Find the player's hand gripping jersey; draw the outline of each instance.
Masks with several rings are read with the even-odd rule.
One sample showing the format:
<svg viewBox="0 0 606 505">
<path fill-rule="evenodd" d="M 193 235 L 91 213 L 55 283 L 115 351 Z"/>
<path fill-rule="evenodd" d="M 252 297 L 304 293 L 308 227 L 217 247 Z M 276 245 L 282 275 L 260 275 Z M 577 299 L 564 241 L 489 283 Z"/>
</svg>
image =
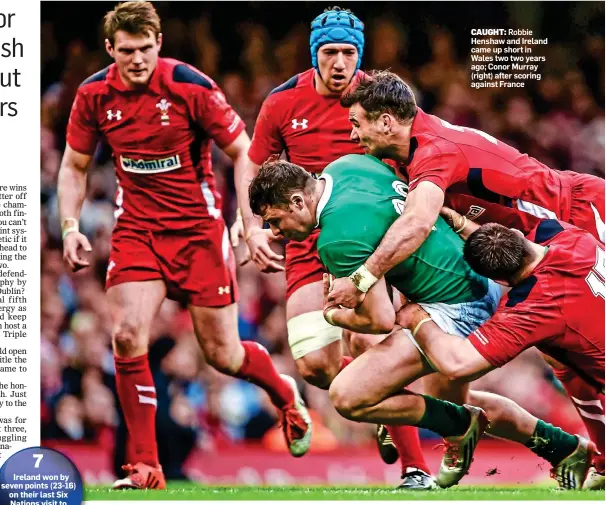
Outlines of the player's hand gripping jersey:
<svg viewBox="0 0 606 505">
<path fill-rule="evenodd" d="M 320 233 L 318 248 L 320 257 L 330 273 L 337 277 L 346 277 L 356 270 L 374 251 L 391 225 L 402 213 L 405 207 L 409 187 L 395 176 L 391 167 L 369 155 L 348 155 L 330 164 L 321 176 L 327 183 L 317 210 Z M 462 256 L 463 241 L 452 230 L 443 219 L 439 218 L 427 239 L 411 257 L 395 267 L 386 274 L 386 280 L 409 298 L 417 302 L 428 303 L 440 302 L 451 304 L 475 301 L 485 296 L 488 288 L 488 280 L 474 273 Z"/>
<path fill-rule="evenodd" d="M 421 181 L 430 181 L 444 190 L 469 194 L 488 201 L 515 207 L 538 217 L 563 220 L 588 231 L 604 242 L 604 181 L 596 177 L 569 171 L 558 172 L 481 131 L 454 125 L 419 109 L 412 126 L 410 152 L 407 169 L 411 192 Z"/>
<path fill-rule="evenodd" d="M 264 102 L 257 120 L 249 156 L 254 163 L 260 165 L 273 155 L 285 153 L 288 160 L 304 168 L 312 173 L 319 174 L 331 162 L 347 154 L 363 152 L 359 145 L 350 140 L 351 126 L 349 122 L 347 110 L 340 105 L 340 97 L 320 95 L 315 88 L 313 68 L 293 77 L 270 93 Z M 309 283 L 321 281 L 324 270 L 316 250 L 317 233 L 302 242 L 290 241 L 286 247 L 286 260 L 287 298 L 299 288 Z M 353 80 L 359 79 L 362 74 L 359 70 Z"/>
<path fill-rule="evenodd" d="M 103 137 L 112 149 L 118 182 L 116 205 L 117 227 L 155 231 L 191 228 L 206 218 L 220 217 L 220 196 L 215 190 L 215 180 L 211 165 L 211 139 L 223 148 L 232 143 L 244 129 L 244 123 L 225 100 L 224 95 L 212 80 L 192 67 L 176 60 L 160 58 L 147 88 L 129 91 L 123 84 L 113 64 L 84 81 L 78 90 L 71 113 L 67 130 L 67 142 L 76 152 L 93 155 L 98 141 Z"/>
</svg>

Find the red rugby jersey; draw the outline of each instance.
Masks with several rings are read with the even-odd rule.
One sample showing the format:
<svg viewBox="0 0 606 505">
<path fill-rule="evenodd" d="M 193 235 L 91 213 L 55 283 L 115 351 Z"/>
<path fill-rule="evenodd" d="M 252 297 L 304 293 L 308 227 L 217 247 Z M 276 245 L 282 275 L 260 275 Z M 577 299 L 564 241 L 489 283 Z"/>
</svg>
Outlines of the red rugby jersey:
<svg viewBox="0 0 606 505">
<path fill-rule="evenodd" d="M 605 332 L 606 260 L 603 244 L 587 232 L 556 220 L 543 220 L 530 234 L 528 238 L 539 244 L 550 247 L 545 256 L 529 277 L 510 290 L 502 299 L 494 316 L 469 336 L 470 343 L 494 366 L 502 366 L 524 350 L 533 346 L 569 367 L 598 391 L 604 392 L 605 357 L 604 336 Z"/>
<path fill-rule="evenodd" d="M 571 172 L 558 172 L 510 146 L 479 130 L 453 125 L 418 108 L 418 113 L 413 122 L 411 134 L 411 150 L 406 168 L 412 191 L 421 181 L 431 181 L 445 191 L 449 189 L 454 192 L 469 194 L 488 201 L 513 206 L 542 218 L 556 218 L 569 222 L 572 196 L 571 189 L 578 174 Z"/>
<path fill-rule="evenodd" d="M 144 89 L 130 90 L 122 83 L 115 63 L 88 78 L 80 85 L 71 111 L 67 132 L 67 142 L 76 152 L 93 155 L 98 140 L 104 138 L 112 149 L 118 184 L 116 203 L 117 226 L 155 231 L 191 228 L 202 220 L 221 216 L 220 196 L 215 190 L 215 180 L 211 164 L 211 141 L 215 141 L 222 148 L 232 143 L 245 127 L 244 123 L 227 102 L 222 92 L 210 78 L 189 65 L 173 59 L 160 58 L 148 85 Z"/>
<path fill-rule="evenodd" d="M 331 162 L 347 154 L 363 154 L 361 147 L 350 139 L 352 129 L 348 119 L 348 110 L 340 105 L 340 97 L 319 95 L 315 88 L 314 77 L 315 69 L 310 69 L 302 73 L 296 75 L 270 93 L 264 102 L 256 122 L 249 157 L 254 163 L 260 165 L 272 155 L 280 154 L 284 151 L 289 161 L 303 167 L 311 173 L 320 173 Z M 359 70 L 353 80 L 357 80 L 363 74 Z"/>
</svg>

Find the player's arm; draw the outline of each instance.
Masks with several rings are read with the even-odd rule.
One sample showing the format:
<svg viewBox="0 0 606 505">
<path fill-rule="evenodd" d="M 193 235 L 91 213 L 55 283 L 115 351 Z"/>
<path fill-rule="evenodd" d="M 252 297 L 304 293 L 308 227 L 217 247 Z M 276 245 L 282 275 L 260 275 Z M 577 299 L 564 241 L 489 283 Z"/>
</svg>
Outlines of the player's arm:
<svg viewBox="0 0 606 505">
<path fill-rule="evenodd" d="M 397 317 L 397 323 L 409 329 L 413 334 L 415 340 L 435 370 L 445 375 L 451 380 L 463 380 L 468 382 L 477 379 L 495 368 L 492 364 L 487 361 L 476 349 L 468 339 L 464 339 L 444 332 L 421 307 L 415 304 L 410 304 L 399 310 Z"/>
<path fill-rule="evenodd" d="M 384 236 L 379 246 L 361 267 L 348 278 L 337 279 L 333 285 L 330 296 L 330 301 L 349 307 L 354 307 L 364 299 L 364 292 L 393 267 L 410 257 L 426 239 L 435 224 L 444 201 L 444 191 L 431 181 L 422 181 L 415 189 L 408 194 L 405 210 L 399 218 L 393 223 Z"/>
<path fill-rule="evenodd" d="M 89 265 L 88 261 L 78 255 L 81 247 L 86 251 L 91 251 L 91 246 L 86 236 L 79 232 L 79 222 L 80 212 L 85 198 L 87 179 L 87 170 L 93 155 L 80 153 L 67 144 L 63 157 L 58 175 L 58 184 L 57 188 L 63 243 L 63 258 L 74 272 Z"/>
<path fill-rule="evenodd" d="M 392 331 L 395 321 L 395 311 L 386 286 L 385 280 L 382 279 L 373 286 L 368 292 L 363 303 L 354 309 L 342 308 L 332 305 L 326 303 L 329 291 L 330 282 L 328 273 L 323 276 L 325 308 L 324 306 L 324 317 L 330 324 L 344 328 L 359 333 L 382 334 L 389 333 Z"/>
<path fill-rule="evenodd" d="M 448 207 L 443 206 L 439 213 L 449 225 L 465 242 L 473 232 L 480 228 L 480 225 L 470 220 L 465 216 L 460 215 L 458 212 Z"/>
<path fill-rule="evenodd" d="M 261 218 L 254 215 L 250 207 L 248 190 L 251 182 L 258 172 L 261 165 L 254 163 L 247 155 L 246 161 L 240 170 L 236 170 L 235 177 L 236 188 L 239 206 L 239 210 L 242 222 L 242 234 L 247 245 L 248 254 L 240 264 L 246 264 L 251 258 L 261 272 L 268 273 L 283 271 L 284 267 L 277 262 L 284 260 L 284 256 L 278 254 L 271 249 L 270 244 L 274 239 L 273 233 L 268 229 L 263 229 L 263 222 Z"/>
<path fill-rule="evenodd" d="M 510 228 L 520 230 L 524 235 L 528 235 L 541 222 L 541 218 L 534 216 L 515 207 L 510 207 L 497 203 L 490 202 L 473 196 L 464 194 L 447 192 L 445 199 L 445 207 L 452 209 L 462 216 L 480 225 L 492 222 L 501 224 Z M 443 215 L 445 211 L 444 207 L 440 214 L 448 221 L 447 215 Z"/>
<path fill-rule="evenodd" d="M 270 244 L 275 238 L 269 229 L 263 229 L 263 223 L 260 217 L 254 215 L 250 207 L 249 198 L 249 187 L 252 180 L 257 174 L 262 163 L 272 156 L 281 154 L 284 148 L 278 124 L 279 107 L 275 97 L 270 95 L 264 102 L 257 118 L 252 142 L 248 154 L 248 161 L 242 172 L 236 175 L 236 188 L 238 195 L 239 208 L 242 217 L 243 233 L 249 252 L 250 256 L 260 271 L 267 273 L 283 271 L 284 267 L 277 262 L 285 259 L 271 249 Z"/>
</svg>

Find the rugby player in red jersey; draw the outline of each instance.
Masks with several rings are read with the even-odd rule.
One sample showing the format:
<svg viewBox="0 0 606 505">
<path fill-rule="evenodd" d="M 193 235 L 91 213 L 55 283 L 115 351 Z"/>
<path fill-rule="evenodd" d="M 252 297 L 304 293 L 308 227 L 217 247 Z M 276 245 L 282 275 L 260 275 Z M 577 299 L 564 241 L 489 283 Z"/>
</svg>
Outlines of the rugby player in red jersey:
<svg viewBox="0 0 606 505">
<path fill-rule="evenodd" d="M 400 310 L 398 322 L 413 331 L 415 340 L 434 368 L 456 380 L 473 380 L 510 361 L 527 348 L 535 346 L 543 353 L 566 365 L 570 373 L 562 382 L 569 392 L 569 382 L 583 381 L 590 393 L 583 398 L 571 397 L 601 455 L 594 459 L 595 469 L 583 487 L 593 489 L 604 488 L 604 450 L 604 388 L 605 358 L 604 335 L 605 331 L 606 257 L 603 244 L 582 229 L 554 220 L 543 220 L 524 238 L 519 232 L 495 223 L 481 225 L 466 220 L 456 212 L 447 211 L 448 219 L 466 241 L 464 252 L 465 259 L 476 272 L 512 288 L 502 300 L 494 316 L 464 340 L 443 332 L 420 306 L 412 304 Z M 555 478 L 562 482 L 568 476 L 556 473 Z"/>
<path fill-rule="evenodd" d="M 604 243 L 606 230 L 604 224 L 604 181 L 597 177 L 568 171 L 559 173 L 480 130 L 453 125 L 420 109 L 409 86 L 392 72 L 376 72 L 373 77 L 368 77 L 354 90 L 343 97 L 342 103 L 349 108 L 353 139 L 368 153 L 380 158 L 387 158 L 400 162 L 409 181 L 410 194 L 405 211 L 389 230 L 381 244 L 361 269 L 349 279 L 336 279 L 329 300 L 350 307 L 356 306 L 363 298 L 366 287 L 396 264 L 410 256 L 426 238 L 443 205 L 446 191 L 471 195 L 488 201 L 516 207 L 539 218 L 559 219 L 586 230 Z"/>
<path fill-rule="evenodd" d="M 540 218 L 557 219 L 570 223 L 589 232 L 604 243 L 606 231 L 604 223 L 605 201 L 603 180 L 594 176 L 572 172 L 558 172 L 481 131 L 453 125 L 418 108 L 412 91 L 399 77 L 390 72 L 379 72 L 368 78 L 342 99 L 342 104 L 348 107 L 352 129 L 352 139 L 359 143 L 366 152 L 380 158 L 389 158 L 402 164 L 404 173 L 408 178 L 410 191 L 405 211 L 387 232 L 378 248 L 357 271 L 348 278 L 336 279 L 328 299 L 328 303 L 354 307 L 363 300 L 364 292 L 395 265 L 409 257 L 427 237 L 443 205 L 446 192 L 462 193 L 518 209 Z M 583 398 L 590 395 L 583 381 L 570 381 L 568 369 L 550 361 L 558 378 L 567 385 L 567 392 L 572 398 Z"/>
<path fill-rule="evenodd" d="M 292 378 L 278 374 L 265 348 L 254 342 L 241 342 L 238 337 L 235 268 L 211 165 L 211 141 L 216 142 L 233 160 L 237 168 L 246 163 L 250 143 L 242 121 L 226 101 L 222 92 L 212 80 L 186 63 L 158 57 L 162 42 L 159 18 L 151 2 L 124 2 L 105 15 L 105 48 L 115 63 L 85 80 L 78 89 L 67 129 L 67 144 L 57 181 L 65 260 L 74 271 L 90 265 L 81 252 L 92 250 L 87 238 L 77 228 L 86 188 L 86 173 L 99 139 L 104 139 L 112 149 L 118 182 L 116 222 L 112 235 L 106 285 L 112 321 L 112 339 L 116 371 L 116 386 L 128 431 L 126 477 L 115 482 L 115 488 L 165 488 L 165 481 L 158 459 L 155 425 L 157 399 L 147 357 L 150 327 L 165 296 L 187 304 L 199 343 L 207 362 L 220 372 L 249 381 L 263 388 L 281 413 L 286 441 L 292 454 L 299 457 L 309 449 L 312 424 Z"/>
<path fill-rule="evenodd" d="M 318 176 L 329 163 L 344 155 L 363 152 L 351 139 L 347 111 L 340 103 L 341 95 L 359 80 L 363 73 L 359 70 L 364 46 L 363 23 L 349 11 L 334 7 L 317 16 L 311 24 L 310 44 L 313 68 L 296 75 L 270 93 L 264 102 L 258 117 L 249 153 L 250 163 L 245 172 L 237 176 L 240 206 L 245 230 L 245 237 L 252 259 L 263 272 L 277 272 L 285 269 L 278 263 L 282 258 L 270 249 L 271 231 L 262 229 L 262 221 L 252 214 L 248 200 L 248 188 L 262 163 L 272 156 L 284 153 L 289 160 Z M 324 320 L 322 307 L 323 295 L 322 277 L 325 270 L 316 251 L 317 232 L 303 242 L 289 242 L 286 246 L 286 260 L 288 339 L 299 372 L 306 381 L 326 390 L 334 378 L 352 359 L 342 355 L 342 330 L 329 324 Z M 436 487 L 422 455 L 416 427 L 389 427 L 391 437 L 399 452 L 403 481 L 400 488 L 427 489 Z M 354 357 L 382 338 L 373 335 L 351 334 L 348 345 Z M 379 426 L 378 437 L 382 456 L 386 462 L 395 462 L 397 455 L 389 455 L 391 443 L 383 426 Z"/>
</svg>

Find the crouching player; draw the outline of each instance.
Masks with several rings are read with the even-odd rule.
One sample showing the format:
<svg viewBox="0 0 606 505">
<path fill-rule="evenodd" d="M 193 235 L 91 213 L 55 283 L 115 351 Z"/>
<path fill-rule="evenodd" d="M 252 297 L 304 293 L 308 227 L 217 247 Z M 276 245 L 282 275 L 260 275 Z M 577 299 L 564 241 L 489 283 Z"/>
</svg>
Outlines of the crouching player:
<svg viewBox="0 0 606 505">
<path fill-rule="evenodd" d="M 562 472 L 575 471 L 578 478 L 587 468 L 568 470 L 570 457 L 581 458 L 587 465 L 592 455 L 586 449 L 585 441 L 539 421 L 510 400 L 493 394 L 469 391 L 467 386 L 460 384 L 460 404 L 469 403 L 482 408 L 467 406 L 462 408 L 426 395 L 416 395 L 403 389 L 417 379 L 434 372 L 410 339 L 398 331 L 393 332 L 395 313 L 383 279 L 369 290 L 365 299 L 358 309 L 344 309 L 333 305 L 324 311 L 328 322 L 353 331 L 372 333 L 392 333 L 380 343 L 370 348 L 336 376 L 329 390 L 334 405 L 343 416 L 356 421 L 425 427 L 444 436 L 446 449 L 437 483 L 445 488 L 456 484 L 468 470 L 480 435 L 490 419 L 489 433 L 523 443 Z M 316 181 L 299 166 L 283 161 L 271 161 L 264 164 L 250 186 L 251 209 L 266 221 L 274 233 L 296 241 L 304 240 L 319 227 L 318 252 L 330 274 L 341 276 L 354 272 L 364 262 L 381 240 L 385 232 L 405 209 L 408 186 L 395 176 L 391 168 L 372 156 L 348 155 L 330 164 Z M 427 240 L 411 258 L 392 269 L 386 276 L 387 281 L 409 297 L 421 303 L 443 328 L 462 336 L 474 330 L 494 313 L 501 294 L 499 285 L 473 272 L 463 259 L 461 240 L 441 218 L 436 223 Z M 540 445 L 536 443 L 537 425 L 545 434 Z M 325 278 L 325 295 L 328 295 L 328 282 Z"/>
<path fill-rule="evenodd" d="M 582 400 L 571 397 L 601 455 L 594 459 L 594 466 L 584 485 L 585 489 L 604 489 L 604 337 L 606 257 L 603 244 L 583 230 L 556 220 L 543 220 L 524 238 L 521 233 L 495 223 L 480 226 L 449 209 L 443 209 L 443 213 L 466 240 L 464 257 L 475 271 L 512 288 L 503 298 L 493 318 L 471 333 L 465 341 L 442 330 L 421 307 L 411 304 L 400 311 L 399 322 L 415 330 L 415 339 L 422 351 L 435 368 L 455 380 L 473 380 L 508 362 L 525 349 L 535 346 L 542 352 L 562 363 L 571 371 L 562 383 L 568 391 L 567 381 L 583 381 L 594 396 Z M 555 477 L 561 485 L 567 485 L 570 473 L 561 474 L 556 471 Z M 584 480 L 577 477 L 576 487 Z"/>
</svg>

